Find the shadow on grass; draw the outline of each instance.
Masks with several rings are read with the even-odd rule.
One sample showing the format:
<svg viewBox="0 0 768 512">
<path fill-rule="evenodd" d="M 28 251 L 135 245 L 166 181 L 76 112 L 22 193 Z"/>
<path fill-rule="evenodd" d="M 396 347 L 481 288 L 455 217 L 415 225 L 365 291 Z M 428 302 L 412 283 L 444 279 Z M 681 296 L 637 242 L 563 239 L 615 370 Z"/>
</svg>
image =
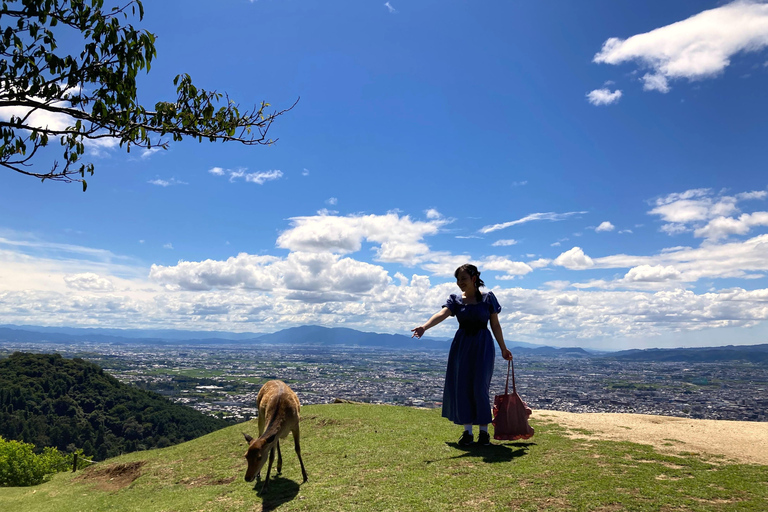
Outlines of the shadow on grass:
<svg viewBox="0 0 768 512">
<path fill-rule="evenodd" d="M 254 489 L 262 499 L 262 512 L 268 512 L 276 509 L 281 505 L 294 499 L 298 494 L 301 485 L 292 480 L 284 478 L 279 475 L 270 478 L 269 486 L 265 492 L 261 493 L 263 481 L 259 479 L 254 487 Z"/>
<path fill-rule="evenodd" d="M 521 442 L 501 444 L 492 444 L 488 446 L 480 446 L 474 445 L 466 446 L 462 446 L 455 442 L 446 442 L 447 446 L 465 452 L 455 456 L 431 460 L 425 460 L 425 464 L 430 464 L 439 460 L 445 460 L 474 457 L 478 458 L 482 458 L 483 462 L 490 463 L 509 462 L 517 458 L 527 455 L 529 446 L 535 446 L 537 443 Z"/>
</svg>

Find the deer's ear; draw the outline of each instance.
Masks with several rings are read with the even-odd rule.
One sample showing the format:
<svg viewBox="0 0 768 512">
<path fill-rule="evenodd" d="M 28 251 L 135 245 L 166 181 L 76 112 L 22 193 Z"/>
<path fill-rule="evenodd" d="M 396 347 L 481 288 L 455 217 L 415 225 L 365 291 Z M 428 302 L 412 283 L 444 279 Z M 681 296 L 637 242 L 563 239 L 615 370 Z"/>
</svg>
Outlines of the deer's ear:
<svg viewBox="0 0 768 512">
<path fill-rule="evenodd" d="M 253 440 L 253 438 L 249 435 L 245 433 L 243 433 L 244 437 L 246 441 L 246 442 L 250 444 Z"/>
<path fill-rule="evenodd" d="M 266 440 L 267 444 L 271 444 L 275 439 L 276 438 L 276 434 L 271 436 Z"/>
</svg>

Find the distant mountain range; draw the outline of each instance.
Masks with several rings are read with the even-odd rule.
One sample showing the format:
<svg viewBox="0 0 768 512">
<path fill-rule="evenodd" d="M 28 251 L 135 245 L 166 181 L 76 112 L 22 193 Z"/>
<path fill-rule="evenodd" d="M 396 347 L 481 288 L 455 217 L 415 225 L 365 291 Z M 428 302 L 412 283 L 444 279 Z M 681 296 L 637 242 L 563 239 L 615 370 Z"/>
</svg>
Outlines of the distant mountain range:
<svg viewBox="0 0 768 512">
<path fill-rule="evenodd" d="M 754 363 L 768 363 L 768 344 L 746 346 L 734 346 L 690 348 L 660 349 L 630 350 L 612 353 L 609 357 L 621 360 L 667 362 L 714 362 L 737 361 L 746 361 Z"/>
<path fill-rule="evenodd" d="M 293 327 L 268 334 L 260 333 L 232 333 L 205 331 L 92 329 L 5 325 L 0 327 L 0 345 L 5 342 L 45 342 L 59 344 L 72 344 L 85 342 L 104 343 L 120 345 L 192 345 L 196 346 L 235 345 L 241 346 L 262 344 L 273 345 L 345 346 L 406 350 L 449 350 L 451 339 L 423 337 L 419 340 L 406 335 L 363 332 L 348 328 L 312 326 Z M 597 353 L 576 347 L 561 348 L 507 340 L 507 345 L 517 355 L 532 355 L 554 357 L 585 358 L 603 357 L 620 360 L 643 361 L 707 362 L 726 361 L 747 361 L 757 363 L 768 362 L 768 344 L 745 346 L 631 350 L 607 353 Z"/>
</svg>

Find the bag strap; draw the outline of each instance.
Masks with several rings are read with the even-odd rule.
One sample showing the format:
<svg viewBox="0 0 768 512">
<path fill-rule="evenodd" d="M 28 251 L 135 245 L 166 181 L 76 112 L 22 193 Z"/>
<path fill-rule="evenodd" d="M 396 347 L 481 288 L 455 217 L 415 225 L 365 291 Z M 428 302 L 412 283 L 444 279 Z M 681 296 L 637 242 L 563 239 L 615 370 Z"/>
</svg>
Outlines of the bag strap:
<svg viewBox="0 0 768 512">
<path fill-rule="evenodd" d="M 512 360 L 508 360 L 508 373 L 506 381 L 505 390 L 505 394 L 509 394 L 509 390 L 508 389 L 510 373 L 511 371 L 513 386 L 513 393 L 516 393 L 516 387 L 515 383 L 514 370 L 512 362 Z"/>
</svg>

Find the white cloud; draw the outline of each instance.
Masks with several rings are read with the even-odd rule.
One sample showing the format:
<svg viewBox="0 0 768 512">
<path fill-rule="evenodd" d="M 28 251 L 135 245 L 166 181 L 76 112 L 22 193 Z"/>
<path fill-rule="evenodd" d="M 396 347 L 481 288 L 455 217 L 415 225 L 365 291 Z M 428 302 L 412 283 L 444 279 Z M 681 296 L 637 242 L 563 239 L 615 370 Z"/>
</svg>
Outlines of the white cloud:
<svg viewBox="0 0 768 512">
<path fill-rule="evenodd" d="M 159 186 L 166 187 L 174 185 L 188 185 L 188 183 L 180 180 L 178 180 L 174 177 L 170 178 L 172 179 L 166 180 L 159 178 L 153 180 L 149 180 L 148 183 Z"/>
<path fill-rule="evenodd" d="M 77 274 L 64 276 L 64 282 L 70 287 L 79 290 L 87 291 L 110 292 L 114 290 L 114 284 L 109 280 L 91 272 Z"/>
<path fill-rule="evenodd" d="M 173 249 L 173 246 L 171 242 L 164 244 L 163 247 L 165 249 Z"/>
<path fill-rule="evenodd" d="M 279 170 L 271 170 L 266 172 L 262 172 L 250 173 L 245 175 L 245 180 L 248 182 L 255 183 L 260 185 L 266 182 L 278 179 L 282 177 L 283 173 Z"/>
<path fill-rule="evenodd" d="M 655 90 L 664 93 L 668 93 L 671 89 L 669 85 L 666 77 L 660 74 L 654 74 L 646 73 L 641 79 L 643 82 L 643 90 L 647 91 L 651 91 Z"/>
<path fill-rule="evenodd" d="M 745 192 L 736 194 L 736 199 L 740 201 L 744 200 L 748 200 L 765 199 L 768 195 L 768 191 L 762 190 L 758 191 Z"/>
<path fill-rule="evenodd" d="M 333 206 L 333 205 L 337 205 L 338 201 L 339 200 L 335 197 L 331 197 L 324 202 L 327 204 Z"/>
<path fill-rule="evenodd" d="M 684 289 L 683 284 L 716 277 L 737 277 L 751 279 L 768 272 L 768 234 L 742 242 L 706 245 L 699 248 L 675 247 L 652 256 L 617 255 L 591 260 L 577 247 L 561 256 L 557 265 L 582 269 L 627 268 L 617 280 L 582 284 L 550 280 L 544 289 L 530 289 L 507 282 L 544 265 L 544 258 L 524 263 L 493 256 L 474 261 L 467 255 L 430 253 L 429 265 L 448 267 L 440 277 L 394 273 L 392 278 L 384 266 L 358 261 L 353 257 L 325 252 L 291 252 L 284 257 L 242 254 L 224 260 L 182 261 L 175 265 L 127 268 L 90 261 L 82 254 L 109 252 L 84 247 L 70 260 L 53 260 L 21 253 L 38 249 L 12 240 L 0 247 L 0 323 L 83 326 L 94 325 L 133 328 L 176 328 L 210 330 L 261 331 L 264 325 L 286 327 L 305 324 L 342 325 L 368 331 L 405 333 L 437 311 L 449 293 L 457 292 L 452 273 L 457 266 L 468 261 L 478 264 L 487 280 L 504 286 L 491 286 L 504 308 L 500 316 L 507 338 L 525 341 L 590 344 L 601 338 L 642 340 L 647 345 L 654 337 L 706 329 L 755 326 L 768 320 L 768 289 L 745 290 L 737 287 L 700 293 Z M 456 323 L 446 322 L 435 328 L 432 335 L 449 337 Z M 56 245 L 37 241 L 38 246 Z"/>
<path fill-rule="evenodd" d="M 733 195 L 716 195 L 709 189 L 695 189 L 680 193 L 671 194 L 656 199 L 654 208 L 647 213 L 659 216 L 668 223 L 661 226 L 660 230 L 670 235 L 675 235 L 687 232 L 693 232 L 694 236 L 716 241 L 729 236 L 747 234 L 752 228 L 766 225 L 768 213 L 762 212 L 744 213 L 737 217 L 735 215 L 740 213 L 739 201 L 765 199 L 768 195 L 767 191 L 755 191 L 738 193 Z"/>
<path fill-rule="evenodd" d="M 590 257 L 586 255 L 580 247 L 573 247 L 573 248 L 559 255 L 553 262 L 553 264 L 573 270 L 579 270 L 589 268 L 594 266 L 594 262 Z"/>
<path fill-rule="evenodd" d="M 644 90 L 669 91 L 668 81 L 678 79 L 698 80 L 720 75 L 730 63 L 732 57 L 741 52 L 756 52 L 768 46 L 768 4 L 755 1 L 735 1 L 723 6 L 704 11 L 681 21 L 624 39 L 614 37 L 605 41 L 601 50 L 594 56 L 594 62 L 615 65 L 635 60 L 651 71 L 643 76 Z"/>
<path fill-rule="evenodd" d="M 310 173 L 311 172 L 307 169 L 305 167 L 302 171 L 302 175 L 304 176 L 308 176 Z"/>
<path fill-rule="evenodd" d="M 625 229 L 624 230 L 620 230 L 619 229 L 618 234 L 633 234 L 633 231 L 630 229 Z"/>
<path fill-rule="evenodd" d="M 54 131 L 63 131 L 75 125 L 75 120 L 67 115 L 59 113 L 19 106 L 11 107 L 0 107 L 0 119 L 9 120 L 12 116 L 23 120 L 26 116 L 25 124 L 30 127 L 53 130 Z M 96 139 L 83 139 L 83 143 L 88 155 L 95 157 L 103 157 L 107 156 L 109 150 L 113 149 L 119 146 L 119 139 L 114 137 L 105 137 Z M 53 106 L 69 107 L 68 102 L 54 102 Z M 58 137 L 52 137 L 53 140 Z"/>
<path fill-rule="evenodd" d="M 495 256 L 486 258 L 480 262 L 480 268 L 486 270 L 503 272 L 509 276 L 518 276 L 525 275 L 533 271 L 533 268 L 529 265 L 523 262 L 513 261 L 503 257 Z"/>
<path fill-rule="evenodd" d="M 612 231 L 616 228 L 615 227 L 612 223 L 608 221 L 604 221 L 596 228 L 595 229 L 596 232 L 608 232 Z"/>
<path fill-rule="evenodd" d="M 485 234 L 528 222 L 541 220 L 558 221 L 566 220 L 568 218 L 574 215 L 586 214 L 586 211 L 581 211 L 579 212 L 555 213 L 556 212 L 536 213 L 530 214 L 520 219 L 503 223 L 485 226 L 479 231 Z"/>
<path fill-rule="evenodd" d="M 524 186 L 528 184 L 528 181 L 526 180 L 524 181 L 515 181 L 511 183 L 511 186 L 514 187 Z"/>
<path fill-rule="evenodd" d="M 284 176 L 281 170 L 274 170 L 259 172 L 247 173 L 247 168 L 227 169 L 219 167 L 213 167 L 207 171 L 216 176 L 222 176 L 227 175 L 230 182 L 234 182 L 241 178 L 244 178 L 246 182 L 257 183 L 255 184 L 261 185 L 268 181 L 278 180 Z"/>
<path fill-rule="evenodd" d="M 657 265 L 653 266 L 649 265 L 641 265 L 636 267 L 631 268 L 624 277 L 624 280 L 630 282 L 661 282 L 671 280 L 679 280 L 682 274 L 672 266 L 667 266 Z"/>
<path fill-rule="evenodd" d="M 291 219 L 292 227 L 281 234 L 277 240 L 277 246 L 291 251 L 349 253 L 359 251 L 364 241 L 380 245 L 376 248 L 377 260 L 385 262 L 398 262 L 413 266 L 430 252 L 428 246 L 423 242 L 424 236 L 435 235 L 448 221 L 441 219 L 434 219 L 426 222 L 414 221 L 408 216 L 401 217 L 395 213 L 389 213 L 385 215 L 331 216 L 296 217 Z"/>
<path fill-rule="evenodd" d="M 590 104 L 597 106 L 608 105 L 618 102 L 622 95 L 622 90 L 616 90 L 612 92 L 606 88 L 594 90 L 586 94 L 587 97 Z"/>
<path fill-rule="evenodd" d="M 514 239 L 501 239 L 492 243 L 492 246 L 497 247 L 501 246 L 502 247 L 515 245 L 519 242 L 518 241 Z"/>
<path fill-rule="evenodd" d="M 391 5 L 389 1 L 388 1 L 383 5 L 389 10 L 387 11 L 391 14 L 395 14 L 399 12 Z"/>
<path fill-rule="evenodd" d="M 541 258 L 534 260 L 527 263 L 530 267 L 534 269 L 543 268 L 547 266 L 551 263 L 552 260 L 544 258 Z"/>
<path fill-rule="evenodd" d="M 162 147 L 157 147 L 148 148 L 144 148 L 141 153 L 140 156 L 141 159 L 146 159 L 153 155 L 154 154 L 160 151 L 162 151 Z"/>
<path fill-rule="evenodd" d="M 427 219 L 433 220 L 442 218 L 442 214 L 437 210 L 433 208 L 425 211 L 425 216 L 426 214 Z"/>
<path fill-rule="evenodd" d="M 768 212 L 755 212 L 751 214 L 744 213 L 737 218 L 725 217 L 718 217 L 712 220 L 705 226 L 695 230 L 693 234 L 697 237 L 706 238 L 710 240 L 715 241 L 725 238 L 731 235 L 743 235 L 748 233 L 753 227 L 762 226 L 768 226 Z"/>
</svg>

